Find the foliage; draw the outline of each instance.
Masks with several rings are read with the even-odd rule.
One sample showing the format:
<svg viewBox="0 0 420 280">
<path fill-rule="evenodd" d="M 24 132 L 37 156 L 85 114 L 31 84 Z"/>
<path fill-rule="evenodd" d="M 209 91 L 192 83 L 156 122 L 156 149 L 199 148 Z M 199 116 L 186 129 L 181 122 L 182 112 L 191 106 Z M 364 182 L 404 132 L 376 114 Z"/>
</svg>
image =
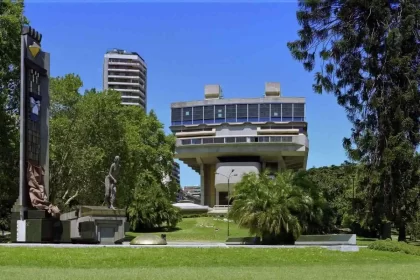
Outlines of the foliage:
<svg viewBox="0 0 420 280">
<path fill-rule="evenodd" d="M 398 252 L 400 252 L 411 255 L 415 255 L 420 256 L 420 248 L 417 246 L 411 245 L 404 242 L 397 242 L 382 240 L 381 240 L 370 243 L 368 246 L 369 249 L 381 251 Z"/>
<path fill-rule="evenodd" d="M 317 0 L 300 0 L 297 16 L 301 28 L 298 40 L 287 44 L 294 58 L 302 62 L 306 70 L 311 71 L 316 67 L 316 56 L 320 59 L 320 71 L 315 73 L 314 91 L 318 93 L 327 92 L 335 95 L 339 104 L 345 108 L 349 119 L 353 125 L 351 137 L 344 139 L 343 144 L 350 157 L 361 162 L 365 172 L 361 180 L 369 197 L 365 220 L 374 225 L 388 221 L 396 223 L 400 230 L 399 240 L 405 240 L 405 225 L 413 217 L 413 212 L 418 211 L 419 159 L 416 150 L 420 142 L 420 96 L 419 92 L 420 72 L 420 2 L 416 0 L 398 1 L 379 0 L 369 1 L 356 0 L 352 1 L 340 0 L 321 1 Z"/>
<path fill-rule="evenodd" d="M 414 218 L 408 223 L 407 227 L 407 231 L 410 236 L 410 240 L 413 241 L 418 241 L 416 240 L 420 239 L 420 212 L 418 212 L 415 214 L 415 218 Z"/>
<path fill-rule="evenodd" d="M 322 195 L 312 182 L 302 173 L 294 173 L 291 171 L 286 171 L 276 175 L 274 179 L 271 179 L 268 173 L 264 172 L 259 175 L 252 173 L 246 174 L 239 183 L 235 186 L 234 201 L 229 216 L 242 227 L 248 228 L 251 235 L 255 234 L 262 237 L 263 242 L 292 242 L 303 232 L 313 232 L 322 224 L 322 212 L 324 201 Z"/>
<path fill-rule="evenodd" d="M 365 204 L 359 182 L 360 172 L 360 166 L 346 162 L 339 166 L 334 165 L 316 168 L 312 168 L 306 171 L 308 178 L 318 186 L 327 202 L 328 202 L 324 210 L 323 225 L 330 232 L 340 226 L 348 227 L 350 223 L 356 219 L 356 217 L 360 211 L 360 207 Z M 353 186 L 354 188 L 354 201 L 353 198 Z"/>
<path fill-rule="evenodd" d="M 182 216 L 177 208 L 173 206 L 168 198 L 168 196 L 159 185 L 159 183 L 155 181 L 151 180 L 145 180 L 139 183 L 136 187 L 133 193 L 133 199 L 127 210 L 128 214 L 130 217 L 131 228 L 137 231 L 144 229 L 159 227 L 165 223 L 168 227 L 173 228 L 182 220 Z"/>
<path fill-rule="evenodd" d="M 18 105 L 20 85 L 20 36 L 22 23 L 27 23 L 26 17 L 21 17 L 23 9 L 23 1 L 15 1 L 5 0 L 0 2 L 0 102 L 0 203 L 0 229 L 9 229 L 10 211 L 18 196 L 19 164 L 19 145 L 18 112 Z"/>
<path fill-rule="evenodd" d="M 170 204 L 172 196 L 169 188 L 163 184 L 163 176 L 172 171 L 172 163 L 175 144 L 173 136 L 166 136 L 163 127 L 152 110 L 148 116 L 141 107 L 131 106 L 122 106 L 119 92 L 111 91 L 98 92 L 94 89 L 86 91 L 83 96 L 79 92 L 82 82 L 79 76 L 71 74 L 63 77 L 51 78 L 50 85 L 51 102 L 50 139 L 50 199 L 57 202 L 65 209 L 69 208 L 72 201 L 76 199 L 78 204 L 102 205 L 104 198 L 104 181 L 114 157 L 119 154 L 121 161 L 121 170 L 117 185 L 117 206 L 130 208 L 129 217 L 132 225 L 145 227 L 159 224 L 168 221 L 172 227 L 178 220 L 178 215 Z M 142 195 L 147 194 L 148 208 L 138 206 L 145 201 Z"/>
</svg>

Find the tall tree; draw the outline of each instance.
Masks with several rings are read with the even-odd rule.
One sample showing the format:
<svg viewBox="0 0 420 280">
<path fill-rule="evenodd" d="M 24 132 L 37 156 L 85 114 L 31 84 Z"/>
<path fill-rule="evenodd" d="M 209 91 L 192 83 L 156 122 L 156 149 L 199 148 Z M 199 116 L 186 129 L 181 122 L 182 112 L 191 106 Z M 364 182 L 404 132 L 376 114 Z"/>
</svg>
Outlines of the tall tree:
<svg viewBox="0 0 420 280">
<path fill-rule="evenodd" d="M 167 221 L 171 226 L 178 221 L 178 215 L 170 203 L 171 193 L 164 184 L 163 177 L 171 171 L 175 144 L 173 136 L 166 136 L 162 125 L 153 111 L 147 115 L 141 107 L 131 106 L 122 106 L 120 93 L 112 90 L 101 92 L 94 89 L 86 91 L 82 96 L 79 91 L 82 86 L 82 82 L 79 76 L 71 74 L 62 77 L 52 78 L 50 82 L 51 103 L 50 170 L 50 192 L 51 200 L 60 204 L 65 208 L 70 207 L 75 200 L 80 204 L 102 204 L 104 199 L 104 180 L 114 157 L 119 154 L 121 161 L 121 171 L 117 186 L 117 207 L 126 208 L 132 225 L 138 228 L 157 225 Z M 144 201 L 148 203 L 146 208 L 142 206 Z"/>
<path fill-rule="evenodd" d="M 27 23 L 26 18 L 22 16 L 23 8 L 23 1 L 2 0 L 0 3 L 0 228 L 8 228 L 10 216 L 10 210 L 17 198 L 18 194 L 18 188 L 19 144 L 18 121 L 18 105 L 20 85 L 20 36 L 22 23 Z"/>
<path fill-rule="evenodd" d="M 314 91 L 318 93 L 327 92 L 335 95 L 339 104 L 344 107 L 353 126 L 351 136 L 343 141 L 344 146 L 351 158 L 362 162 L 367 174 L 362 183 L 366 187 L 370 197 L 369 211 L 373 224 L 394 222 L 400 231 L 399 240 L 405 240 L 405 226 L 410 217 L 407 207 L 417 204 L 411 202 L 411 192 L 419 184 L 419 162 L 416 150 L 420 142 L 420 96 L 419 92 L 420 72 L 420 2 L 416 0 L 374 0 L 370 1 L 358 0 L 300 0 L 297 18 L 302 28 L 298 33 L 299 39 L 287 44 L 294 58 L 302 62 L 306 70 L 311 71 L 316 67 L 316 57 L 320 58 L 319 71 L 315 73 Z"/>
</svg>

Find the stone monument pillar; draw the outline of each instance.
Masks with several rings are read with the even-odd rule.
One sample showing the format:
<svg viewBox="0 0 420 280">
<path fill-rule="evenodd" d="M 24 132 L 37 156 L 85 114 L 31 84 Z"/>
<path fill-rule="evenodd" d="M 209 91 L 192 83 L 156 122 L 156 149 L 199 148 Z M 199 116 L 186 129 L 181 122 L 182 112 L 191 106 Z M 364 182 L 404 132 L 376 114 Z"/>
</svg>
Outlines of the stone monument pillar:
<svg viewBox="0 0 420 280">
<path fill-rule="evenodd" d="M 53 240 L 53 225 L 54 221 L 50 219 L 56 214 L 59 214 L 59 210 L 48 202 L 49 188 L 49 87 L 50 56 L 48 52 L 41 51 L 41 45 L 42 35 L 30 26 L 23 26 L 21 37 L 21 79 L 20 110 L 20 169 L 19 198 L 12 211 L 12 241 L 19 242 L 47 242 Z"/>
</svg>

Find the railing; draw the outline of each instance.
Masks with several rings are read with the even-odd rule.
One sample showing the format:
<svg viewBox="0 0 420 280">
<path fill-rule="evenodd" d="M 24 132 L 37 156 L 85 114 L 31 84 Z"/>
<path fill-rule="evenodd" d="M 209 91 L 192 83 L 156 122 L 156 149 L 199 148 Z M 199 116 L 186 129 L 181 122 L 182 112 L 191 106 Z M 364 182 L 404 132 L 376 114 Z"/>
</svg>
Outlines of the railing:
<svg viewBox="0 0 420 280">
<path fill-rule="evenodd" d="M 303 117 L 274 117 L 270 118 L 223 118 L 219 119 L 215 118 L 216 119 L 196 120 L 173 121 L 171 121 L 171 125 L 174 126 L 192 125 L 197 124 L 212 124 L 235 123 L 258 122 L 266 123 L 267 122 L 305 122 L 307 118 Z"/>
<path fill-rule="evenodd" d="M 297 136 L 254 136 L 216 137 L 192 138 L 185 138 L 177 139 L 177 146 L 192 145 L 197 145 L 220 144 L 233 144 L 266 143 L 295 143 L 303 145 L 308 144 L 306 135 L 299 135 Z"/>
</svg>

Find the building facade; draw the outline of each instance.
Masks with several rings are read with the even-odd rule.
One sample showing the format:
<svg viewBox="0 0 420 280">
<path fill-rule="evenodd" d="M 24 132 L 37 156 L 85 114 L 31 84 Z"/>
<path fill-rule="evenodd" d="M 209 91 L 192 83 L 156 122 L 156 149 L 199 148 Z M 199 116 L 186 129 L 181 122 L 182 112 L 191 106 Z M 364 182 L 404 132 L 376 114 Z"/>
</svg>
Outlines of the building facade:
<svg viewBox="0 0 420 280">
<path fill-rule="evenodd" d="M 168 174 L 164 175 L 163 179 L 163 183 L 166 184 L 173 181 L 179 185 L 180 187 L 180 168 L 179 163 L 178 163 L 174 161 L 172 163 L 172 167 L 171 174 Z"/>
<path fill-rule="evenodd" d="M 174 180 L 179 186 L 180 184 L 180 167 L 179 163 L 178 163 L 174 161 L 173 163 L 172 172 L 172 180 Z"/>
<path fill-rule="evenodd" d="M 146 110 L 147 108 L 147 67 L 145 61 L 138 53 L 125 51 L 120 49 L 112 49 L 106 53 L 104 57 L 103 76 L 103 89 L 113 89 L 121 93 L 121 100 L 123 105 L 133 105 L 140 106 Z"/>
<path fill-rule="evenodd" d="M 229 195 L 233 192 L 235 184 L 240 181 L 243 175 L 249 172 L 254 172 L 258 173 L 266 169 L 275 172 L 285 169 L 306 169 L 309 146 L 305 113 L 305 99 L 300 97 L 281 97 L 279 83 L 266 83 L 264 98 L 232 99 L 223 99 L 219 85 L 211 85 L 205 86 L 205 99 L 200 101 L 171 103 L 171 131 L 176 135 L 176 157 L 200 174 L 201 204 L 212 207 L 216 205 L 227 205 Z"/>
</svg>

